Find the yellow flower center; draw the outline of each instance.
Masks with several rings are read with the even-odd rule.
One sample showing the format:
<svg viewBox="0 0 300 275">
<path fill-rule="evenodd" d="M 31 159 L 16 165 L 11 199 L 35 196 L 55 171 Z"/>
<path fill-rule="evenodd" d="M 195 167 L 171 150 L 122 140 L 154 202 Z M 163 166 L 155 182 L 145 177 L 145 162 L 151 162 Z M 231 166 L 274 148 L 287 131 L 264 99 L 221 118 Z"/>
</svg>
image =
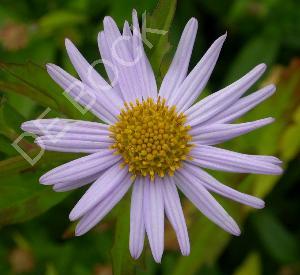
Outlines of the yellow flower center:
<svg viewBox="0 0 300 275">
<path fill-rule="evenodd" d="M 117 122 L 110 127 L 111 136 L 114 140 L 114 144 L 110 147 L 116 151 L 116 153 L 121 155 L 123 159 L 123 166 L 127 165 L 129 170 L 134 177 L 139 176 L 149 176 L 153 180 L 156 175 L 163 177 L 167 174 L 172 176 L 176 170 L 181 166 L 181 162 L 186 159 L 191 148 L 190 142 L 192 137 L 188 134 L 190 127 L 185 125 L 186 119 L 185 114 L 176 112 L 176 106 L 168 107 L 164 99 L 158 98 L 157 102 L 150 98 L 141 102 L 138 99 L 135 104 L 131 102 L 129 104 L 125 103 L 125 108 L 122 109 Z"/>
</svg>

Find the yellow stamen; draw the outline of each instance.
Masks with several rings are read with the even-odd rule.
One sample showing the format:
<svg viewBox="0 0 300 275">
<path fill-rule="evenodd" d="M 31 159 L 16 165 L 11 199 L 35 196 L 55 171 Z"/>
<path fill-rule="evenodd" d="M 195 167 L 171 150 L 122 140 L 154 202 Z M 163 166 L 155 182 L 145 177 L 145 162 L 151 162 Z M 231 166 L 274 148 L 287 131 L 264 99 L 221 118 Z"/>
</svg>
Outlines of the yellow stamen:
<svg viewBox="0 0 300 275">
<path fill-rule="evenodd" d="M 150 98 L 146 99 L 148 100 L 125 103 L 116 123 L 110 127 L 111 136 L 115 141 L 111 148 L 123 157 L 123 166 L 128 165 L 130 173 L 134 176 L 148 176 L 153 180 L 156 175 L 163 177 L 166 175 L 173 175 L 176 170 L 180 168 L 182 160 L 187 159 L 192 146 L 189 142 L 191 141 L 191 137 L 188 132 L 190 129 L 190 125 L 185 126 L 186 118 L 183 113 L 176 113 L 176 106 L 168 107 L 164 99 L 158 98 L 157 102 Z"/>
</svg>

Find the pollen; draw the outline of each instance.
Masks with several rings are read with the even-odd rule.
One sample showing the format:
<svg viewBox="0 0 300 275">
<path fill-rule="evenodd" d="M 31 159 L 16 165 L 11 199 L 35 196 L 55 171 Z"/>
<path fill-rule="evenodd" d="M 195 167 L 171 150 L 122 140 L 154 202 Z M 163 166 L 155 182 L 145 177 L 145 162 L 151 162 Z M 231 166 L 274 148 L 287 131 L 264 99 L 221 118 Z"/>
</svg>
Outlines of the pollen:
<svg viewBox="0 0 300 275">
<path fill-rule="evenodd" d="M 110 127 L 111 135 L 115 143 L 110 147 L 117 153 L 121 155 L 123 159 L 122 166 L 128 166 L 129 171 L 134 177 L 139 176 L 148 176 L 153 180 L 155 176 L 164 177 L 166 174 L 172 176 L 176 170 L 180 168 L 183 160 L 187 159 L 192 145 L 190 144 L 191 138 L 189 134 L 190 126 L 186 124 L 186 116 L 182 113 L 178 113 L 175 106 L 167 107 L 165 99 L 158 98 L 156 102 L 150 98 L 146 99 L 148 100 L 125 103 L 118 117 L 118 121 Z"/>
</svg>

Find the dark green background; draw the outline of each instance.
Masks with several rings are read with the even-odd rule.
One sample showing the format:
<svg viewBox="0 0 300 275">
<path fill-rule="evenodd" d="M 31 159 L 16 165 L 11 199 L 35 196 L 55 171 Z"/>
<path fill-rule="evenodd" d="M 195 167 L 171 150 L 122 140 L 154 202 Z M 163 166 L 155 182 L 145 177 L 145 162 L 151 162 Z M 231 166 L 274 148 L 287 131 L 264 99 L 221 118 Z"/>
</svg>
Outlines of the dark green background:
<svg viewBox="0 0 300 275">
<path fill-rule="evenodd" d="M 222 173 L 214 173 L 219 180 L 240 190 L 265 198 L 266 208 L 259 211 L 251 211 L 246 207 L 218 198 L 242 227 L 241 237 L 231 237 L 202 216 L 188 201 L 182 199 L 191 237 L 191 256 L 181 257 L 172 229 L 166 224 L 166 248 L 161 266 L 154 263 L 147 244 L 140 261 L 133 261 L 128 254 L 128 206 L 129 196 L 95 229 L 82 237 L 73 237 L 74 225 L 68 222 L 68 213 L 83 191 L 56 194 L 51 189 L 38 184 L 38 177 L 50 168 L 74 158 L 73 154 L 48 153 L 32 168 L 10 145 L 21 132 L 20 125 L 23 121 L 36 118 L 49 105 L 52 110 L 47 117 L 61 117 L 82 118 L 61 95 L 62 91 L 57 87 L 41 68 L 26 62 L 31 61 L 41 66 L 51 61 L 74 73 L 64 48 L 64 38 L 68 36 L 91 62 L 99 58 L 96 37 L 102 26 L 102 20 L 105 15 L 112 15 L 121 28 L 124 20 L 130 20 L 131 8 L 136 8 L 140 14 L 146 10 L 149 14 L 156 6 L 156 0 L 133 1 L 91 0 L 66 1 L 60 0 L 39 1 L 35 0 L 1 0 L 0 5 L 0 230 L 0 274 L 111 274 L 112 267 L 115 274 L 233 274 L 237 275 L 268 274 L 278 274 L 283 275 L 300 274 L 300 202 L 299 181 L 300 119 L 300 2 L 289 0 L 237 1 L 203 0 L 179 1 L 169 33 L 170 45 L 176 45 L 186 22 L 191 17 L 196 17 L 200 24 L 191 63 L 195 64 L 214 40 L 227 31 L 228 35 L 215 70 L 205 92 L 210 93 L 235 80 L 261 61 L 267 63 L 269 69 L 256 87 L 272 82 L 277 83 L 277 93 L 256 109 L 245 116 L 241 121 L 248 121 L 270 116 L 277 118 L 274 124 L 226 143 L 225 148 L 247 153 L 271 154 L 283 159 L 285 172 L 282 176 L 235 175 Z M 154 52 L 163 53 L 168 43 L 163 43 L 162 47 L 147 50 L 159 80 L 164 73 L 174 50 L 174 46 L 161 60 Z M 165 0 L 162 8 L 159 12 L 158 25 L 171 13 L 174 1 Z M 20 143 L 29 154 L 36 155 L 37 149 L 29 138 Z M 89 113 L 82 119 L 94 119 Z"/>
</svg>

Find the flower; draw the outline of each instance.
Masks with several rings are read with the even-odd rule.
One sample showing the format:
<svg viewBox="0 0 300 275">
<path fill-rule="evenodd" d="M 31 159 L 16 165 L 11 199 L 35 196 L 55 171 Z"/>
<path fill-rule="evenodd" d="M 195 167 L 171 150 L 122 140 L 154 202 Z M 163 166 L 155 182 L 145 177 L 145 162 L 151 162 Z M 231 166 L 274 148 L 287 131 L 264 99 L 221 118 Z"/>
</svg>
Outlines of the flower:
<svg viewBox="0 0 300 275">
<path fill-rule="evenodd" d="M 188 255 L 190 251 L 189 238 L 177 187 L 185 194 L 204 215 L 226 231 L 234 235 L 239 235 L 240 231 L 238 226 L 211 194 L 216 193 L 233 200 L 255 208 L 264 208 L 264 203 L 261 199 L 242 193 L 224 185 L 207 173 L 203 168 L 240 173 L 281 174 L 280 160 L 272 156 L 249 155 L 226 150 L 213 146 L 273 122 L 272 117 L 245 123 L 233 124 L 231 123 L 274 93 L 275 85 L 269 85 L 249 95 L 243 96 L 248 89 L 256 82 L 266 69 L 265 64 L 260 64 L 234 83 L 193 104 L 203 90 L 212 72 L 227 34 L 217 39 L 194 68 L 187 74 L 188 68 L 197 29 L 197 19 L 191 18 L 185 27 L 172 62 L 158 90 L 153 72 L 144 50 L 136 11 L 133 11 L 133 30 L 126 21 L 122 35 L 111 17 L 104 18 L 104 31 L 99 33 L 98 40 L 100 52 L 110 83 L 104 80 L 84 58 L 70 40 L 66 39 L 66 48 L 72 63 L 77 71 L 81 82 L 54 64 L 47 64 L 48 73 L 73 99 L 104 122 L 103 123 L 62 119 L 40 119 L 22 123 L 22 129 L 37 135 L 36 142 L 42 148 L 52 151 L 88 153 L 88 155 L 60 166 L 48 172 L 40 178 L 41 184 L 52 185 L 55 192 L 67 191 L 92 183 L 70 213 L 70 221 L 80 220 L 76 228 L 76 235 L 84 234 L 101 221 L 104 216 L 114 207 L 132 186 L 130 218 L 130 251 L 133 258 L 138 258 L 143 250 L 145 232 L 147 234 L 153 256 L 156 262 L 161 262 L 164 246 L 164 212 L 176 232 L 182 255 Z"/>
</svg>

